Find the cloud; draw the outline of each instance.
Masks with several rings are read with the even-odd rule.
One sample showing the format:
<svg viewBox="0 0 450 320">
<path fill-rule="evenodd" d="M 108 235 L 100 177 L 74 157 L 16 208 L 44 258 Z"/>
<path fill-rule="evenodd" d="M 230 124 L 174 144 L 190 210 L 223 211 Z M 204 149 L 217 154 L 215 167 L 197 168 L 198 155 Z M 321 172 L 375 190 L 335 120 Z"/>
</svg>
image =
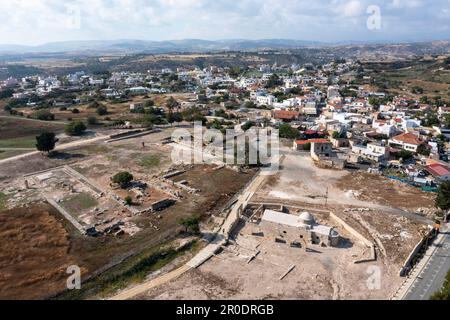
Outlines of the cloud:
<svg viewBox="0 0 450 320">
<path fill-rule="evenodd" d="M 220 39 L 227 38 L 293 38 L 297 39 L 335 41 L 342 40 L 382 40 L 423 39 L 432 37 L 449 38 L 448 29 L 441 26 L 449 25 L 450 2 L 446 0 L 423 1 L 419 0 L 288 0 L 139 0 L 0 0 L 0 43 L 40 43 L 52 41 L 89 39 L 122 39 L 126 38 L 156 40 L 188 38 Z M 383 29 L 374 32 L 367 29 L 367 9 L 370 4 L 380 6 Z"/>
</svg>

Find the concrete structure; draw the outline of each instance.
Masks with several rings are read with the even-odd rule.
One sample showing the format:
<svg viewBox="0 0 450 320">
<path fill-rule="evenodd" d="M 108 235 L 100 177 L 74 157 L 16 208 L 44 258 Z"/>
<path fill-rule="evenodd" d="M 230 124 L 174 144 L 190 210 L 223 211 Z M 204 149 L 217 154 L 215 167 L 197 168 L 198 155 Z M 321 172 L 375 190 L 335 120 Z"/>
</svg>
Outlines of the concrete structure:
<svg viewBox="0 0 450 320">
<path fill-rule="evenodd" d="M 292 235 L 300 240 L 303 239 L 312 244 L 320 245 L 323 244 L 334 247 L 339 246 L 340 237 L 339 233 L 334 228 L 322 225 L 316 223 L 314 218 L 310 213 L 305 212 L 298 216 L 270 210 L 265 210 L 260 226 L 263 227 L 267 224 L 276 224 L 280 226 L 287 235 Z"/>
<path fill-rule="evenodd" d="M 332 143 L 327 140 L 323 139 L 318 139 L 320 140 L 313 141 L 311 144 L 311 155 L 312 159 L 316 161 L 320 161 L 323 158 L 330 158 L 333 156 Z"/>
<path fill-rule="evenodd" d="M 261 95 L 256 97 L 256 101 L 258 105 L 263 105 L 272 106 L 278 100 L 272 95 Z"/>
<path fill-rule="evenodd" d="M 364 159 L 376 162 L 378 163 L 388 159 L 389 153 L 388 148 L 384 146 L 373 143 L 371 144 L 366 145 L 368 146 L 354 145 L 352 148 L 352 152 L 357 155 L 361 156 Z"/>
</svg>

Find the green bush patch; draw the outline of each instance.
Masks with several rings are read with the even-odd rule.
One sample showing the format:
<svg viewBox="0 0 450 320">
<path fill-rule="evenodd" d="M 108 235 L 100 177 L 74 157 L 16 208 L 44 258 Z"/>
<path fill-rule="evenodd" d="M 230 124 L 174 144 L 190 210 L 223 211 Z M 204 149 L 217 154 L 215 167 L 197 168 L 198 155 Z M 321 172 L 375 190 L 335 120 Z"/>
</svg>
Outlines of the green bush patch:
<svg viewBox="0 0 450 320">
<path fill-rule="evenodd" d="M 146 156 L 140 159 L 137 164 L 142 167 L 150 168 L 159 166 L 161 162 L 161 157 L 157 155 L 154 155 L 150 156 Z"/>
</svg>

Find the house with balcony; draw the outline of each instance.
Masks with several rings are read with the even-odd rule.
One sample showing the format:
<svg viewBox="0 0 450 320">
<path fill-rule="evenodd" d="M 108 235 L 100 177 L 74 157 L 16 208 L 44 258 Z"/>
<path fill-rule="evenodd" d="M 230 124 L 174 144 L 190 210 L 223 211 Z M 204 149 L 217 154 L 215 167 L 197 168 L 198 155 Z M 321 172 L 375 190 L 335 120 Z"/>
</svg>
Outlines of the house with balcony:
<svg viewBox="0 0 450 320">
<path fill-rule="evenodd" d="M 403 149 L 414 153 L 418 153 L 419 147 L 425 144 L 425 142 L 419 138 L 419 137 L 412 133 L 405 133 L 394 137 L 389 140 L 389 144 L 392 148 Z"/>
</svg>

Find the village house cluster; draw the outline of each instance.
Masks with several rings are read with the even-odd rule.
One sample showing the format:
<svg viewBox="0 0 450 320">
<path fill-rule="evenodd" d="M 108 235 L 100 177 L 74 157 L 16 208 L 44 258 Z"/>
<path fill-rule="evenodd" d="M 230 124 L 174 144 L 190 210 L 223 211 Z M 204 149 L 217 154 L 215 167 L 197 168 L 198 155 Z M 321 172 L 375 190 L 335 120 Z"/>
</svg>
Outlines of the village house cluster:
<svg viewBox="0 0 450 320">
<path fill-rule="evenodd" d="M 29 76 L 21 79 L 9 78 L 1 83 L 3 90 L 9 90 L 14 103 L 4 107 L 14 114 L 14 107 L 25 105 L 33 109 L 52 108 L 74 108 L 78 105 L 94 100 L 113 102 L 127 101 L 131 97 L 178 94 L 191 94 L 177 104 L 177 113 L 192 107 L 198 109 L 215 128 L 222 129 L 239 124 L 258 127 L 272 127 L 281 129 L 281 137 L 293 140 L 293 149 L 299 152 L 311 152 L 312 159 L 325 165 L 342 169 L 347 167 L 385 175 L 421 187 L 433 188 L 442 181 L 450 180 L 450 167 L 447 163 L 450 150 L 450 131 L 446 127 L 450 107 L 433 105 L 428 101 L 419 101 L 403 96 L 391 96 L 384 92 L 372 92 L 366 84 L 371 76 L 365 74 L 357 81 L 359 66 L 357 62 L 343 60 L 319 66 L 310 64 L 300 65 L 272 65 L 262 64 L 244 68 L 212 66 L 205 67 L 189 66 L 141 72 L 106 72 L 102 74 L 88 74 L 82 71 L 60 76 L 50 75 Z M 128 105 L 130 113 L 145 112 L 146 103 L 134 101 Z M 156 106 L 162 113 L 167 112 L 166 105 Z M 429 123 L 430 115 L 435 116 L 437 121 Z"/>
</svg>

